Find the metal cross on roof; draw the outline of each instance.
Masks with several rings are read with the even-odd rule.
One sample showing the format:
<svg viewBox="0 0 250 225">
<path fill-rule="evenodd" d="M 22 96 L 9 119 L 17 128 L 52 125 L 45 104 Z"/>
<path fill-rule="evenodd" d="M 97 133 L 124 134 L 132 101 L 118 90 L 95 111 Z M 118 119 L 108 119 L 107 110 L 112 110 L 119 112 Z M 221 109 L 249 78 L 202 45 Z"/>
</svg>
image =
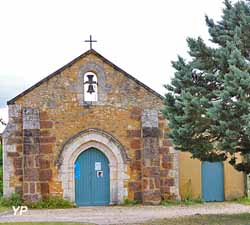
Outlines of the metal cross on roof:
<svg viewBox="0 0 250 225">
<path fill-rule="evenodd" d="M 97 40 L 92 40 L 92 35 L 90 35 L 90 39 L 89 40 L 85 40 L 85 42 L 89 42 L 90 44 L 90 49 L 92 49 L 92 44 L 93 42 L 97 42 Z"/>
</svg>

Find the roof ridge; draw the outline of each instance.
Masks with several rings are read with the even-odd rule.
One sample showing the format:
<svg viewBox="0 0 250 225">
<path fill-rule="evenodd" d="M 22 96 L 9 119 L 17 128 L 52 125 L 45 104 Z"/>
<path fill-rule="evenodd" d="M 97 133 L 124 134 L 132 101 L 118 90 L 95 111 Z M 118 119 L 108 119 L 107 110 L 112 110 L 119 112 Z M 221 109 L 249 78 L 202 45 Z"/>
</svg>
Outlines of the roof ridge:
<svg viewBox="0 0 250 225">
<path fill-rule="evenodd" d="M 25 95 L 34 89 L 39 86 L 43 83 L 47 81 L 61 72 L 65 69 L 69 67 L 82 58 L 92 53 L 103 60 L 103 61 L 111 66 L 115 69 L 122 73 L 130 79 L 131 79 L 141 86 L 155 95 L 160 98 L 163 99 L 163 96 L 137 79 L 110 61 L 95 50 L 94 49 L 90 49 L 77 57 L 57 70 L 52 73 L 27 89 L 22 92 L 15 97 L 8 101 L 7 104 L 8 105 L 14 104 L 17 99 Z"/>
</svg>

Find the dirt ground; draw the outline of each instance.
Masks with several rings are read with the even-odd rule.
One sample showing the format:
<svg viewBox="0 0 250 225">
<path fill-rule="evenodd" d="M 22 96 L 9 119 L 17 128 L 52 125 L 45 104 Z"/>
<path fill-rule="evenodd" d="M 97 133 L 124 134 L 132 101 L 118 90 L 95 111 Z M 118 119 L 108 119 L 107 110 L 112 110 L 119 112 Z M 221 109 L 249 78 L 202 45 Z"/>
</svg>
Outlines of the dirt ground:
<svg viewBox="0 0 250 225">
<path fill-rule="evenodd" d="M 0 222 L 38 222 L 42 221 L 46 222 L 51 221 L 61 221 L 65 222 L 69 221 L 74 222 L 81 222 L 98 224 L 102 225 L 111 224 L 127 224 L 140 223 L 160 219 L 181 217 L 182 216 L 196 215 L 215 214 L 227 214 L 250 213 L 250 206 L 243 205 L 235 203 L 205 203 L 189 206 L 133 206 L 129 207 L 121 206 L 97 207 L 84 207 L 71 209 L 37 210 L 30 210 L 26 213 L 21 216 L 19 215 L 14 216 L 12 211 L 5 213 L 0 214 Z"/>
</svg>

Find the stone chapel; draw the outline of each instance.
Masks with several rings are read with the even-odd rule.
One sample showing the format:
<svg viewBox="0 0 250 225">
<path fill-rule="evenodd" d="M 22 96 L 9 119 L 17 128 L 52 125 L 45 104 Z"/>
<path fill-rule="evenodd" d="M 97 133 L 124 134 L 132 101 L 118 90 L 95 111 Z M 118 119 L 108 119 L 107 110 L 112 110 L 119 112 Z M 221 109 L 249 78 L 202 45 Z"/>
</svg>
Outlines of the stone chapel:
<svg viewBox="0 0 250 225">
<path fill-rule="evenodd" d="M 26 201 L 35 201 L 49 195 L 57 195 L 74 202 L 79 206 L 90 205 L 109 205 L 122 203 L 125 199 L 136 200 L 145 204 L 159 204 L 162 199 L 179 199 L 178 156 L 169 139 L 167 122 L 161 112 L 163 108 L 163 97 L 147 86 L 114 64 L 94 50 L 90 49 L 64 66 L 14 98 L 8 101 L 9 115 L 9 121 L 3 134 L 4 184 L 4 196 L 9 196 L 14 192 L 20 193 Z"/>
</svg>

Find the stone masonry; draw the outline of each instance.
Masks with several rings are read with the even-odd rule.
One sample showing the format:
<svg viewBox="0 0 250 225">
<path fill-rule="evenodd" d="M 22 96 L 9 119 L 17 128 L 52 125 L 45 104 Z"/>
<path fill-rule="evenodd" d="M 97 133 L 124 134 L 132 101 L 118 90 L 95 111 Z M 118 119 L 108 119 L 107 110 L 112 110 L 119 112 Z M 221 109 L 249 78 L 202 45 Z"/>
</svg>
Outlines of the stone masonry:
<svg viewBox="0 0 250 225">
<path fill-rule="evenodd" d="M 155 110 L 147 110 L 147 109 L 143 111 L 141 122 L 142 124 L 143 141 L 142 160 L 142 181 L 143 187 L 142 185 L 143 192 L 142 199 L 144 203 L 159 204 L 161 200 L 160 183 L 160 162 L 159 141 L 160 131 L 158 127 L 158 112 Z"/>
<path fill-rule="evenodd" d="M 3 134 L 3 167 L 4 171 L 3 178 L 3 191 L 6 196 L 10 196 L 14 192 L 18 193 L 22 193 L 23 168 L 22 165 L 23 161 L 22 128 L 22 114 L 20 105 L 10 105 L 8 110 L 9 112 L 9 121 L 5 130 Z"/>
<path fill-rule="evenodd" d="M 111 179 L 110 191 L 111 195 L 111 204 L 121 203 L 125 199 L 134 199 L 147 204 L 158 204 L 163 199 L 174 199 L 179 198 L 178 183 L 178 159 L 177 154 L 168 138 L 168 132 L 167 121 L 162 117 L 163 100 L 161 96 L 106 59 L 94 50 L 90 50 L 8 102 L 9 110 L 9 122 L 3 135 L 4 153 L 4 195 L 9 197 L 12 192 L 20 192 L 26 201 L 35 201 L 50 195 L 59 195 L 74 201 L 74 161 L 81 151 L 90 147 L 94 146 L 104 153 L 110 161 Z M 98 102 L 84 102 L 83 77 L 86 72 L 96 73 L 98 85 Z"/>
<path fill-rule="evenodd" d="M 31 201 L 35 201 L 41 198 L 40 185 L 40 180 L 39 173 L 40 169 L 38 159 L 39 161 L 40 149 L 39 145 L 40 141 L 40 130 L 39 109 L 25 108 L 23 110 L 23 199 Z"/>
</svg>

